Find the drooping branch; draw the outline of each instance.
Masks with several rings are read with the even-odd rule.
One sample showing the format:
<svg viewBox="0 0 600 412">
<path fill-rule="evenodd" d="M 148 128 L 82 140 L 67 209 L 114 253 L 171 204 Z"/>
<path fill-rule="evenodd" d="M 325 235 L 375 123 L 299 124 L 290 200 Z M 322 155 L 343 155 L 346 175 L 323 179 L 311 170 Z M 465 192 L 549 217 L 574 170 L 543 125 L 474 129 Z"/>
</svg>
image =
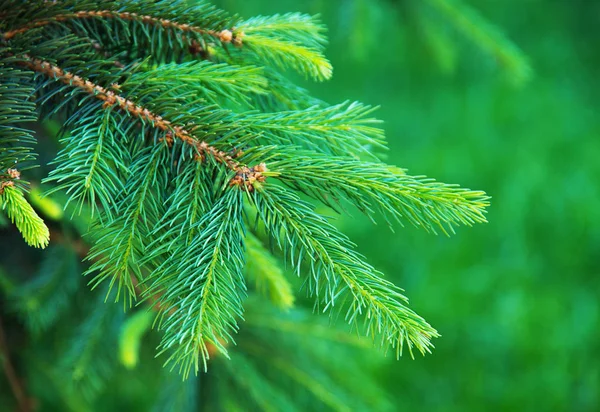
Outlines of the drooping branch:
<svg viewBox="0 0 600 412">
<path fill-rule="evenodd" d="M 128 99 L 121 96 L 116 93 L 79 76 L 64 70 L 57 66 L 40 59 L 24 56 L 23 65 L 35 71 L 68 85 L 78 88 L 104 102 L 104 108 L 114 107 L 127 112 L 134 117 L 145 121 L 157 128 L 166 132 L 166 139 L 172 141 L 174 137 L 195 148 L 197 152 L 196 160 L 204 161 L 208 155 L 237 173 L 230 183 L 231 186 L 238 186 L 252 191 L 254 186 L 255 182 L 264 182 L 266 178 L 263 173 L 267 170 L 265 165 L 261 164 L 254 167 L 247 167 L 238 162 L 229 154 L 193 137 L 187 129 L 177 125 Z"/>
<path fill-rule="evenodd" d="M 85 259 L 90 254 L 90 247 L 81 239 L 70 239 L 63 234 L 63 232 L 56 230 L 52 230 L 51 235 L 55 243 L 68 245 L 81 259 Z M 161 301 L 163 296 L 163 292 L 158 292 L 149 296 L 147 301 L 151 309 L 159 314 L 163 309 Z M 219 352 L 218 348 L 210 342 L 206 342 L 206 347 L 210 358 L 216 356 Z M 144 292 L 138 280 L 134 275 L 131 279 L 133 285 L 138 295 Z M 172 307 L 166 311 L 169 316 L 173 315 L 177 309 L 176 307 Z M 15 391 L 15 395 L 20 394 L 17 386 L 17 391 Z M 227 343 L 223 341 L 221 344 L 227 347 Z M 1 345 L 1 335 L 0 338 L 0 352 L 2 348 Z"/>
<path fill-rule="evenodd" d="M 240 47 L 242 41 L 243 33 L 235 34 L 230 30 L 226 29 L 220 31 L 205 29 L 188 24 L 179 23 L 171 20 L 128 12 L 121 12 L 106 10 L 101 10 L 97 11 L 82 11 L 58 15 L 51 18 L 35 20 L 24 26 L 4 33 L 3 38 L 8 41 L 15 36 L 35 28 L 42 27 L 57 22 L 62 22 L 75 19 L 103 18 L 107 19 L 114 18 L 125 20 L 137 21 L 154 26 L 160 26 L 166 29 L 176 29 L 185 32 L 195 33 L 207 35 L 217 38 L 223 43 L 232 43 Z"/>
</svg>

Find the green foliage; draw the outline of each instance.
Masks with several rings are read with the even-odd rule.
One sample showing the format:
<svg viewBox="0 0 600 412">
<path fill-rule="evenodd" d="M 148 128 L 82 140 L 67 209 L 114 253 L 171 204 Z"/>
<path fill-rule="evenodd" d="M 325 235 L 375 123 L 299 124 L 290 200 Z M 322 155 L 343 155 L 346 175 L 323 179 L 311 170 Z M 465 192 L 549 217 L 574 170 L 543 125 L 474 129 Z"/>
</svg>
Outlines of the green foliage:
<svg viewBox="0 0 600 412">
<path fill-rule="evenodd" d="M 453 233 L 455 226 L 483 223 L 489 198 L 484 193 L 437 182 L 382 163 L 380 154 L 386 147 L 380 122 L 372 117 L 375 108 L 355 101 L 330 105 L 290 82 L 280 71 L 289 68 L 315 80 L 328 80 L 333 70 L 323 54 L 326 41 L 323 27 L 317 18 L 295 13 L 241 20 L 204 2 L 72 1 L 50 3 L 40 0 L 26 4 L 14 0 L 0 6 L 1 24 L 0 74 L 10 80 L 0 87 L 0 113 L 6 113 L 6 137 L 0 143 L 7 160 L 0 158 L 3 206 L 28 243 L 45 247 L 50 232 L 20 192 L 27 183 L 14 176 L 14 162 L 31 181 L 39 181 L 41 175 L 20 166 L 29 156 L 30 133 L 13 125 L 26 121 L 58 122 L 62 127 L 51 171 L 43 180 L 48 200 L 64 198 L 64 217 L 36 198 L 36 207 L 53 221 L 64 257 L 51 255 L 40 276 L 10 292 L 15 308 L 32 330 L 65 333 L 57 319 L 82 295 L 96 293 L 95 301 L 87 299 L 68 344 L 58 348 L 58 367 L 38 363 L 47 375 L 64 377 L 68 383 L 60 391 L 75 411 L 81 404 L 91 408 L 110 386 L 120 361 L 133 374 L 146 367 L 148 341 L 157 340 L 157 351 L 167 370 L 177 370 L 188 382 L 176 384 L 168 373 L 164 378 L 164 394 L 157 395 L 156 404 L 177 410 L 202 402 L 216 409 L 246 407 L 242 401 L 199 396 L 198 387 L 215 372 L 224 378 L 214 393 L 243 390 L 245 399 L 258 409 L 293 410 L 304 401 L 342 411 L 377 403 L 384 410 L 387 402 L 374 383 L 359 385 L 341 380 L 344 373 L 360 373 L 369 362 L 328 359 L 333 350 L 355 357 L 372 340 L 399 357 L 404 350 L 428 353 L 438 332 L 410 308 L 403 291 L 374 269 L 326 216 L 356 208 L 374 221 L 381 216 L 390 224 L 407 222 L 431 232 Z M 329 313 L 331 321 L 339 317 L 369 339 L 363 342 L 307 318 L 303 306 L 308 302 L 317 311 Z M 72 277 L 74 251 L 88 262 L 83 270 L 93 291 L 77 289 Z M 292 292 L 297 283 L 288 271 L 299 276 L 309 297 L 298 300 Z M 126 312 L 134 305 L 146 305 L 134 315 L 122 314 L 111 301 L 120 301 Z M 40 317 L 26 299 L 52 308 Z M 289 395 L 292 387 L 301 387 L 298 399 Z M 278 263 L 279 250 L 287 267 L 283 270 Z M 257 302 L 255 290 L 269 298 Z M 326 209 L 317 209 L 311 200 L 322 203 Z M 193 378 L 201 369 L 208 374 Z M 156 333 L 145 333 L 151 325 Z"/>
<path fill-rule="evenodd" d="M 411 230 L 389 233 L 385 225 L 374 226 L 359 215 L 338 218 L 334 223 L 358 244 L 358 249 L 394 282 L 405 287 L 413 308 L 431 322 L 441 334 L 433 355 L 400 365 L 391 358 L 378 373 L 382 384 L 393 394 L 394 410 L 476 411 L 483 410 L 597 410 L 600 403 L 598 356 L 598 313 L 600 222 L 600 157 L 597 68 L 600 58 L 594 39 L 598 36 L 600 3 L 584 1 L 564 2 L 540 2 L 462 0 L 461 5 L 468 5 L 521 48 L 534 70 L 529 81 L 514 88 L 511 72 L 455 28 L 448 19 L 423 1 L 353 0 L 294 2 L 224 0 L 220 3 L 248 15 L 259 12 L 276 13 L 296 6 L 305 11 L 319 12 L 330 29 L 331 42 L 327 52 L 337 70 L 328 88 L 312 87 L 317 96 L 330 101 L 346 98 L 350 90 L 363 101 L 379 103 L 391 150 L 385 160 L 425 174 L 483 187 L 496 199 L 487 216 L 490 223 L 446 239 Z M 445 37 L 456 56 L 454 71 L 442 74 L 421 29 L 423 19 L 431 22 Z M 362 3 L 368 12 L 357 9 Z"/>
<path fill-rule="evenodd" d="M 316 152 L 347 157 L 357 157 L 361 155 L 374 157 L 372 150 L 384 148 L 384 132 L 375 126 L 379 121 L 368 117 L 375 109 L 357 102 L 351 103 L 346 103 L 325 107 L 311 107 L 303 110 L 281 111 L 276 113 L 258 114 L 236 118 L 233 120 L 250 132 L 234 140 L 235 144 L 243 146 L 250 144 L 253 139 L 268 144 L 276 143 L 282 146 L 299 145 L 309 148 Z"/>
<path fill-rule="evenodd" d="M 0 171 L 34 158 L 30 148 L 35 141 L 31 131 L 22 124 L 35 121 L 37 117 L 34 104 L 29 98 L 34 92 L 31 82 L 31 73 L 13 65 L 17 59 L 5 56 L 0 62 L 0 100 L 2 104 L 0 108 L 0 136 L 2 143 L 0 150 Z M 0 52 L 4 55 L 10 52 L 10 48 L 0 47 Z"/>
<path fill-rule="evenodd" d="M 131 316 L 124 322 L 119 341 L 119 350 L 120 360 L 123 365 L 128 368 L 131 369 L 135 368 L 139 359 L 139 354 L 144 334 L 151 328 L 153 318 L 153 314 L 148 311 L 139 311 Z"/>
<path fill-rule="evenodd" d="M 19 288 L 11 293 L 12 305 L 17 312 L 23 316 L 27 328 L 35 335 L 43 333 L 53 326 L 68 309 L 70 302 L 78 287 L 81 274 L 77 258 L 72 249 L 61 245 L 50 247 L 40 266 L 39 273 L 30 281 L 19 286 Z"/>
<path fill-rule="evenodd" d="M 224 354 L 228 354 L 225 345 L 234 339 L 232 335 L 237 329 L 237 319 L 242 316 L 242 299 L 245 294 L 245 285 L 242 271 L 244 264 L 244 252 L 242 239 L 243 223 L 243 213 L 242 192 L 235 190 L 228 190 L 216 199 L 214 205 L 193 226 L 203 229 L 187 244 L 177 241 L 160 245 L 151 245 L 153 259 L 168 251 L 168 255 L 148 278 L 146 296 L 160 295 L 160 317 L 159 328 L 165 331 L 160 352 L 172 351 L 168 361 L 178 365 L 184 376 L 198 369 L 199 358 L 207 369 L 206 361 L 210 358 L 208 345 L 213 345 Z M 173 243 L 180 245 L 179 249 L 174 249 Z"/>
<path fill-rule="evenodd" d="M 346 294 L 350 295 L 350 303 L 345 316 L 345 321 L 357 326 L 362 315 L 365 334 L 375 339 L 380 338 L 382 346 L 389 345 L 395 349 L 399 357 L 406 343 L 411 354 L 414 345 L 421 353 L 429 352 L 430 338 L 437 337 L 437 332 L 419 316 L 405 306 L 407 300 L 394 285 L 382 279 L 381 274 L 365 262 L 363 258 L 351 249 L 352 244 L 321 216 L 315 213 L 309 205 L 296 196 L 274 185 L 267 190 L 257 190 L 252 200 L 270 235 L 275 238 L 294 268 L 299 272 L 303 261 L 307 259 L 310 269 L 308 283 L 309 294 L 315 298 L 315 306 L 324 312 L 328 310 L 333 311 L 337 301 L 342 299 L 341 305 Z"/>
<path fill-rule="evenodd" d="M 109 280 L 109 292 L 117 284 L 116 300 L 125 295 L 130 305 L 136 297 L 135 282 L 143 278 L 139 262 L 142 258 L 151 228 L 151 222 L 156 222 L 161 214 L 160 194 L 155 191 L 155 185 L 166 185 L 167 179 L 164 169 L 160 169 L 160 165 L 168 161 L 167 145 L 163 143 L 143 149 L 129 166 L 129 177 L 126 187 L 122 194 L 123 200 L 116 211 L 116 216 L 105 224 L 97 223 L 101 225 L 93 233 L 95 243 L 90 251 L 88 259 L 95 260 L 87 272 L 91 274 L 98 273 L 91 282 L 95 287 L 105 280 Z"/>
<path fill-rule="evenodd" d="M 280 155 L 270 160 L 271 173 L 281 181 L 306 193 L 328 205 L 334 205 L 344 199 L 351 202 L 360 210 L 370 216 L 377 212 L 394 217 L 401 223 L 404 218 L 416 226 L 435 232 L 436 225 L 446 234 L 445 223 L 452 232 L 452 225 L 487 222 L 483 213 L 488 199 L 484 192 L 461 189 L 453 185 L 447 185 L 422 176 L 413 177 L 405 174 L 403 170 L 385 165 L 295 150 L 289 152 L 288 156 Z"/>
<path fill-rule="evenodd" d="M 127 87 L 137 88 L 151 86 L 153 90 L 166 89 L 177 92 L 178 90 L 193 89 L 195 94 L 202 97 L 208 103 L 216 104 L 223 103 L 226 99 L 235 104 L 250 104 L 249 100 L 253 94 L 262 95 L 268 93 L 268 81 L 263 75 L 263 68 L 248 66 L 238 66 L 226 64 L 217 64 L 206 61 L 194 61 L 180 64 L 173 63 L 161 65 L 153 69 L 134 73 L 127 83 Z"/>
<path fill-rule="evenodd" d="M 71 334 L 71 340 L 58 362 L 58 369 L 62 375 L 69 377 L 64 383 L 67 387 L 65 391 L 89 401 L 93 401 L 101 392 L 106 382 L 113 374 L 117 356 L 116 348 L 118 343 L 116 337 L 123 320 L 123 315 L 115 305 L 93 305 L 91 310 L 75 332 Z"/>
<path fill-rule="evenodd" d="M 240 22 L 236 27 L 238 31 L 244 33 L 242 41 L 248 45 L 251 52 L 255 53 L 257 58 L 269 61 L 282 68 L 291 67 L 296 69 L 301 73 L 319 80 L 329 79 L 332 75 L 332 67 L 328 60 L 322 55 L 327 39 L 323 36 L 324 28 L 315 18 L 297 13 L 288 13 L 288 14 L 265 17 L 257 17 Z"/>
<path fill-rule="evenodd" d="M 45 182 L 56 183 L 52 190 L 53 192 L 65 190 L 69 197 L 69 201 L 77 201 L 77 211 L 81 212 L 83 205 L 89 204 L 93 215 L 98 204 L 106 213 L 111 213 L 113 204 L 117 195 L 123 190 L 123 185 L 118 175 L 127 172 L 122 152 L 118 150 L 115 133 L 118 133 L 118 125 L 115 118 L 110 111 L 106 111 L 100 116 L 95 116 L 76 121 L 76 126 L 71 133 L 62 138 L 64 147 L 53 163 L 57 165 Z M 72 135 L 77 136 L 75 140 Z"/>
<path fill-rule="evenodd" d="M 520 49 L 501 32 L 498 28 L 488 21 L 478 11 L 459 0 L 426 0 L 427 4 L 444 17 L 447 22 L 459 32 L 474 43 L 481 49 L 493 57 L 510 75 L 514 83 L 521 84 L 529 80 L 532 70 L 528 59 Z M 452 58 L 442 56 L 442 59 Z M 450 48 L 444 47 L 445 51 Z"/>
<path fill-rule="evenodd" d="M 27 244 L 40 248 L 44 248 L 48 245 L 50 237 L 49 230 L 42 220 L 27 201 L 20 189 L 14 186 L 7 186 L 2 189 L 0 196 L 0 201 L 2 205 L 2 209 L 5 210 L 8 217 L 16 226 L 21 233 Z"/>
<path fill-rule="evenodd" d="M 291 285 L 285 276 L 284 272 L 281 268 L 279 262 L 261 242 L 256 236 L 249 232 L 245 235 L 246 257 L 246 262 L 245 271 L 249 281 L 254 280 L 256 290 L 263 295 L 268 297 L 274 305 L 282 309 L 291 309 L 294 305 L 295 297 Z"/>
</svg>

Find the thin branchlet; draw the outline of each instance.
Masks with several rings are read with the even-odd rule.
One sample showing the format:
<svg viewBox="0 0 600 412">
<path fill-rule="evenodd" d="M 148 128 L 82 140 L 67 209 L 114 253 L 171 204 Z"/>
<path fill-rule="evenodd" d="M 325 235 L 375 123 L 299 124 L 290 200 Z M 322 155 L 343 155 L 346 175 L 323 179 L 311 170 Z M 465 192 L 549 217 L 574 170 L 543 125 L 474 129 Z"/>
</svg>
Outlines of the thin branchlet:
<svg viewBox="0 0 600 412">
<path fill-rule="evenodd" d="M 5 32 L 2 37 L 6 40 L 10 40 L 15 36 L 26 32 L 32 29 L 42 27 L 57 22 L 62 22 L 75 19 L 103 18 L 105 19 L 116 18 L 124 20 L 138 21 L 143 23 L 168 29 L 176 29 L 181 31 L 208 35 L 217 38 L 223 43 L 232 43 L 237 46 L 241 46 L 243 36 L 243 32 L 235 33 L 229 29 L 217 30 L 204 29 L 193 25 L 176 22 L 168 19 L 158 18 L 152 16 L 139 14 L 130 12 L 120 12 L 108 10 L 94 10 L 90 11 L 81 11 L 73 13 L 68 13 L 55 16 L 49 19 L 41 19 L 33 21 L 23 27 Z"/>
<path fill-rule="evenodd" d="M 166 132 L 167 143 L 173 144 L 173 136 L 197 150 L 196 160 L 204 161 L 208 155 L 223 164 L 236 173 L 234 177 L 230 182 L 230 186 L 238 186 L 252 191 L 255 183 L 266 181 L 263 173 L 267 170 L 264 164 L 251 167 L 244 166 L 238 162 L 229 154 L 193 137 L 188 130 L 169 121 L 132 101 L 121 96 L 116 93 L 79 76 L 64 70 L 57 66 L 43 60 L 25 56 L 24 65 L 35 71 L 77 88 L 105 102 L 103 108 L 116 107 L 127 112 L 134 117 L 141 119 Z"/>
</svg>

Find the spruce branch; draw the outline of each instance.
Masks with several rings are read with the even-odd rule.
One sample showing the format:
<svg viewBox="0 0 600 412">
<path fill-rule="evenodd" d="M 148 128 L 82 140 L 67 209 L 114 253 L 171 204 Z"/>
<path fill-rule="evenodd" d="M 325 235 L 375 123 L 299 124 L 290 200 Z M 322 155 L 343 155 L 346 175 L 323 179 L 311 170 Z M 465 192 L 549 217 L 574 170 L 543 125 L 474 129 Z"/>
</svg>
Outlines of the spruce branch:
<svg viewBox="0 0 600 412">
<path fill-rule="evenodd" d="M 308 75 L 317 80 L 326 80 L 332 77 L 332 66 L 322 53 L 327 40 L 323 34 L 325 30 L 317 18 L 297 13 L 290 13 L 282 15 L 261 16 L 242 21 L 236 27 L 236 32 L 243 33 L 243 39 L 244 45 L 257 55 L 260 59 L 270 61 L 282 68 L 291 67 L 296 69 L 304 75 Z"/>
<path fill-rule="evenodd" d="M 154 27 L 167 32 L 177 31 L 177 43 L 188 45 L 188 53 L 193 55 L 198 54 L 198 49 L 207 49 L 201 36 L 198 40 L 189 35 L 209 36 L 219 41 L 222 46 L 232 44 L 239 48 L 245 46 L 260 59 L 267 60 L 282 68 L 289 67 L 295 68 L 302 74 L 309 75 L 318 80 L 330 79 L 332 72 L 332 66 L 324 56 L 323 51 L 326 41 L 323 35 L 324 28 L 317 20 L 309 16 L 296 13 L 255 18 L 242 21 L 226 18 L 218 14 L 212 20 L 209 16 L 216 11 L 204 3 L 200 3 L 198 13 L 205 12 L 208 17 L 197 19 L 208 25 L 214 20 L 219 24 L 231 24 L 228 28 L 213 29 L 201 27 L 193 23 L 193 19 L 187 22 L 180 22 L 176 13 L 189 11 L 189 7 L 183 8 L 179 1 L 171 5 L 174 19 L 168 19 L 160 16 L 161 11 L 156 9 L 147 10 L 147 14 L 141 14 L 131 11 L 124 11 L 122 6 L 115 5 L 116 10 L 81 10 L 70 13 L 58 14 L 48 18 L 36 19 L 1 35 L 6 40 L 10 40 L 21 34 L 53 24 L 68 22 L 76 23 L 87 20 L 113 20 L 123 22 L 134 22 L 144 26 L 142 32 L 149 36 L 150 44 L 154 44 L 150 35 Z M 134 8 L 134 3 L 128 5 Z"/>
<path fill-rule="evenodd" d="M 119 146 L 114 131 L 118 129 L 118 125 L 112 110 L 107 109 L 99 116 L 95 116 L 89 121 L 82 119 L 71 133 L 77 135 L 80 139 L 73 139 L 68 135 L 61 139 L 65 146 L 53 162 L 57 166 L 43 183 L 53 182 L 57 185 L 47 192 L 47 195 L 64 189 L 70 197 L 65 206 L 66 208 L 72 200 L 78 203 L 76 211 L 80 214 L 84 206 L 90 204 L 92 216 L 98 215 L 96 210 L 98 204 L 102 206 L 102 211 L 107 214 L 108 219 L 112 217 L 113 206 L 118 196 L 124 189 L 124 184 L 119 174 L 128 174 L 126 154 L 119 150 Z"/>
<path fill-rule="evenodd" d="M 35 20 L 19 28 L 5 32 L 2 37 L 6 40 L 10 40 L 15 36 L 24 33 L 33 29 L 56 23 L 79 19 L 118 19 L 128 21 L 134 21 L 154 26 L 159 26 L 165 29 L 175 29 L 184 32 L 188 32 L 208 35 L 217 38 L 223 43 L 230 43 L 241 44 L 241 39 L 239 35 L 234 35 L 231 30 L 225 29 L 219 31 L 201 28 L 193 25 L 180 23 L 167 19 L 161 18 L 129 12 L 121 12 L 109 10 L 92 10 L 88 11 L 80 11 L 73 13 L 55 15 L 51 18 Z"/>
<path fill-rule="evenodd" d="M 352 250 L 353 244 L 323 217 L 315 213 L 312 206 L 279 186 L 271 185 L 267 188 L 263 186 L 248 196 L 269 233 L 276 241 L 297 273 L 301 273 L 303 261 L 308 267 L 310 276 L 307 281 L 309 294 L 315 297 L 317 307 L 323 306 L 323 311 L 333 311 L 336 305 L 341 309 L 345 305 L 338 300 L 350 294 L 350 302 L 347 307 L 345 318 L 351 325 L 359 325 L 359 317 L 363 317 L 365 334 L 375 340 L 379 337 L 380 343 L 384 346 L 390 346 L 396 350 L 397 356 L 401 355 L 406 345 L 412 357 L 414 347 L 423 354 L 430 352 L 431 339 L 440 335 L 422 318 L 406 306 L 407 299 L 396 286 L 382 278 L 382 274 L 365 262 L 363 257 Z"/>
<path fill-rule="evenodd" d="M 223 164 L 236 173 L 235 178 L 231 180 L 232 185 L 244 186 L 250 188 L 255 180 L 264 181 L 264 176 L 261 172 L 264 166 L 257 166 L 253 168 L 249 168 L 240 164 L 229 154 L 193 137 L 187 129 L 171 122 L 128 99 L 119 95 L 114 92 L 81 77 L 64 70 L 57 66 L 40 59 L 24 56 L 23 65 L 37 72 L 42 73 L 50 78 L 81 90 L 90 95 L 104 102 L 102 107 L 106 109 L 114 107 L 126 112 L 132 116 L 146 122 L 154 127 L 166 132 L 167 142 L 171 144 L 173 136 L 179 139 L 186 144 L 194 148 L 197 153 L 197 160 L 205 160 L 208 155 Z"/>
<path fill-rule="evenodd" d="M 344 103 L 324 107 L 318 106 L 309 107 L 303 110 L 290 110 L 273 113 L 261 113 L 235 116 L 233 121 L 252 133 L 241 134 L 233 140 L 235 145 L 243 147 L 254 141 L 258 141 L 267 145 L 276 143 L 283 149 L 289 146 L 303 146 L 312 150 L 330 155 L 359 157 L 363 156 L 373 159 L 377 159 L 374 150 L 385 148 L 384 131 L 377 126 L 382 122 L 369 116 L 378 108 L 362 104 L 358 102 L 342 102 Z"/>
<path fill-rule="evenodd" d="M 250 104 L 251 95 L 263 95 L 268 93 L 268 79 L 263 75 L 264 69 L 260 67 L 231 65 L 223 63 L 215 63 L 207 61 L 193 61 L 182 63 L 168 63 L 146 71 L 140 71 L 132 75 L 123 86 L 126 90 L 150 86 L 154 89 L 158 90 L 181 87 L 182 84 L 194 91 L 211 103 L 217 104 L 221 103 L 226 99 L 234 103 L 242 103 Z"/>
<path fill-rule="evenodd" d="M 95 261 L 86 274 L 97 273 L 91 282 L 93 288 L 97 288 L 105 279 L 110 281 L 107 294 L 107 299 L 115 283 L 117 283 L 116 301 L 124 295 L 130 307 L 137 298 L 134 279 L 141 280 L 143 276 L 140 267 L 137 263 L 143 255 L 148 231 L 149 221 L 154 221 L 161 212 L 157 203 L 159 196 L 155 190 L 166 185 L 166 173 L 161 168 L 168 156 L 166 142 L 162 143 L 156 146 L 145 148 L 131 166 L 131 172 L 127 187 L 131 188 L 126 194 L 121 208 L 116 210 L 116 218 L 99 228 L 94 246 L 91 249 L 87 259 Z"/>
<path fill-rule="evenodd" d="M 209 153 L 235 170 L 237 166 L 228 155 L 218 151 L 202 142 L 200 142 L 193 138 L 188 131 L 180 126 L 173 126 L 171 122 L 151 112 L 147 109 L 138 105 L 134 102 L 119 95 L 114 92 L 72 73 L 63 70 L 59 67 L 43 60 L 24 56 L 25 60 L 23 64 L 30 69 L 43 74 L 55 80 L 80 89 L 86 93 L 93 96 L 98 99 L 104 101 L 103 108 L 117 107 L 133 116 L 149 123 L 161 130 L 170 133 L 178 138 L 185 143 L 196 148 L 199 153 Z"/>
<path fill-rule="evenodd" d="M 166 362 L 177 368 L 186 378 L 192 371 L 197 373 L 201 361 L 205 371 L 210 357 L 209 344 L 227 356 L 226 343 L 233 340 L 232 333 L 237 331 L 237 319 L 242 317 L 242 298 L 245 294 L 246 288 L 242 272 L 244 261 L 242 191 L 226 191 L 209 211 L 197 222 L 200 232 L 188 245 L 182 244 L 179 249 L 171 252 L 168 258 L 145 280 L 148 287 L 145 292 L 146 297 L 160 295 L 159 328 L 165 331 L 159 353 L 171 352 Z M 167 280 L 171 280 L 169 287 L 164 289 Z M 169 244 L 161 247 L 168 250 Z"/>
<path fill-rule="evenodd" d="M 423 176 L 409 176 L 404 170 L 383 164 L 366 162 L 345 157 L 328 156 L 310 151 L 279 149 L 270 156 L 267 149 L 263 154 L 264 158 L 269 160 L 269 170 L 267 174 L 313 197 L 334 208 L 344 200 L 348 200 L 364 213 L 373 219 L 375 212 L 379 211 L 385 216 L 390 216 L 401 223 L 406 220 L 416 226 L 435 233 L 437 228 L 447 234 L 454 231 L 453 226 L 461 224 L 468 225 L 486 222 L 485 210 L 489 203 L 489 198 L 483 191 L 473 191 L 453 185 L 444 184 Z"/>
<path fill-rule="evenodd" d="M 35 122 L 38 118 L 35 105 L 29 97 L 35 92 L 29 81 L 32 73 L 14 66 L 18 59 L 8 56 L 0 60 L 0 102 L 0 136 L 2 143 L 0 150 L 0 170 L 14 167 L 18 164 L 20 168 L 27 167 L 35 157 L 31 150 L 35 142 L 32 131 L 28 129 L 28 123 Z M 10 49 L 0 46 L 0 55 L 7 53 Z"/>
</svg>

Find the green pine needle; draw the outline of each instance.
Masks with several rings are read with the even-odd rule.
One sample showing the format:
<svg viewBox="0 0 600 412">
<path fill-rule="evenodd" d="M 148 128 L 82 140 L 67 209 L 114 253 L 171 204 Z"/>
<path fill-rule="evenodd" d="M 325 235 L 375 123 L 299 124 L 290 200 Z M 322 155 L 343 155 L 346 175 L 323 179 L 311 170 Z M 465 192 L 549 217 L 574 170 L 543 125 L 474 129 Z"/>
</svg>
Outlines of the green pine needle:
<svg viewBox="0 0 600 412">
<path fill-rule="evenodd" d="M 406 306 L 407 300 L 398 288 L 382 278 L 382 274 L 366 263 L 363 257 L 353 251 L 351 242 L 325 219 L 314 212 L 311 206 L 296 196 L 277 186 L 257 190 L 251 199 L 268 231 L 275 239 L 298 274 L 302 272 L 304 262 L 309 267 L 308 292 L 316 299 L 316 307 L 324 311 L 333 311 L 337 305 L 341 311 L 344 307 L 343 299 L 346 294 L 350 296 L 350 302 L 347 306 L 345 318 L 348 323 L 359 326 L 362 317 L 364 333 L 383 345 L 394 347 L 399 357 L 406 345 L 411 355 L 413 347 L 423 354 L 430 351 L 430 339 L 440 335 L 423 319 Z"/>
<path fill-rule="evenodd" d="M 243 35 L 242 39 L 243 45 L 248 45 L 252 51 L 261 59 L 269 61 L 282 68 L 290 67 L 298 70 L 301 74 L 308 75 L 317 80 L 326 80 L 332 77 L 332 66 L 322 53 L 327 39 L 323 36 L 324 28 L 316 19 L 306 15 L 291 13 L 292 14 L 276 15 L 268 17 L 256 17 L 242 22 L 235 27 Z"/>
</svg>

